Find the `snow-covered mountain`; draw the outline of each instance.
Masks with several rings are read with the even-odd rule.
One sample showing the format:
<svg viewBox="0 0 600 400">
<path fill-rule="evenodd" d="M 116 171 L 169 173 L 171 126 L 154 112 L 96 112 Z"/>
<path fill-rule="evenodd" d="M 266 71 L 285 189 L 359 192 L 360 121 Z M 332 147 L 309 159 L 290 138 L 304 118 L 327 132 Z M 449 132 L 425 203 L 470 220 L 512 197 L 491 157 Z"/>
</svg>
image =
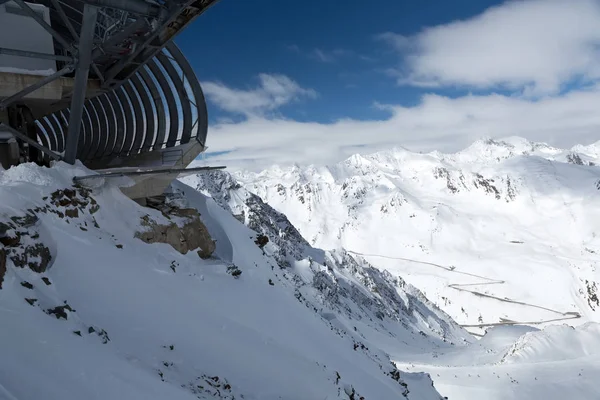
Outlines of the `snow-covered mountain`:
<svg viewBox="0 0 600 400">
<path fill-rule="evenodd" d="M 288 217 L 311 245 L 327 249 L 345 248 L 350 254 L 361 255 L 374 266 L 398 275 L 424 292 L 426 296 L 468 329 L 481 335 L 486 327 L 516 321 L 544 326 L 544 322 L 566 322 L 574 324 L 600 320 L 600 306 L 597 292 L 600 285 L 600 201 L 600 143 L 563 150 L 513 137 L 499 141 L 483 140 L 456 154 L 415 154 L 401 148 L 368 155 L 356 155 L 338 164 L 324 167 L 274 167 L 260 173 L 239 172 L 234 175 L 239 184 Z"/>
<path fill-rule="evenodd" d="M 542 330 L 529 326 L 491 326 L 480 340 L 448 346 L 434 344 L 428 348 L 406 346 L 398 341 L 392 329 L 379 329 L 376 334 L 370 329 L 361 328 L 371 346 L 385 349 L 397 366 L 406 371 L 427 371 L 434 380 L 436 388 L 447 398 L 474 400 L 484 399 L 497 400 L 523 400 L 535 398 L 550 400 L 569 398 L 595 398 L 600 396 L 600 386 L 595 378 L 600 371 L 600 340 L 597 334 L 600 324 L 589 322 L 574 329 L 566 325 L 550 326 Z M 264 250 L 276 258 L 280 267 L 288 271 L 299 270 L 292 265 L 301 265 L 306 254 L 311 254 L 311 248 L 283 214 L 276 211 L 233 179 L 229 174 L 220 171 L 183 179 L 211 198 L 261 235 L 267 235 L 270 239 Z M 352 319 L 352 312 L 335 306 L 337 313 Z M 325 254 L 348 254 L 344 249 L 338 249 Z M 362 256 L 353 255 L 363 265 Z M 312 278 L 319 288 L 317 274 Z M 343 263 L 351 266 L 355 263 L 350 260 Z M 333 283 L 343 287 L 343 280 Z M 382 294 L 381 286 L 373 292 Z M 369 324 L 373 321 L 363 318 Z M 433 334 L 423 332 L 427 337 Z"/>
<path fill-rule="evenodd" d="M 403 354 L 423 354 L 435 349 L 441 352 L 465 346 L 474 339 L 406 282 L 342 251 L 326 252 L 309 246 L 286 218 L 254 197 L 255 207 L 245 205 L 239 210 L 230 209 L 221 197 L 212 199 L 177 181 L 164 199 L 153 199 L 146 208 L 126 198 L 111 180 L 92 180 L 84 186 L 73 185 L 72 176 L 92 173 L 82 168 L 59 164 L 49 169 L 25 164 L 0 173 L 0 400 L 75 399 L 315 399 L 441 399 L 428 374 L 418 371 L 401 371 L 392 363 L 391 350 Z M 256 229 L 245 227 L 230 211 Z"/>
<path fill-rule="evenodd" d="M 189 179 L 195 187 L 174 181 L 168 194 L 142 207 L 125 197 L 112 180 L 92 179 L 83 186 L 73 185 L 72 176 L 90 174 L 90 170 L 59 164 L 50 169 L 25 164 L 0 173 L 0 400 L 108 398 L 113 399 L 407 399 L 531 399 L 596 398 L 600 392 L 596 377 L 600 372 L 598 324 L 590 323 L 576 327 L 550 327 L 543 330 L 520 326 L 493 326 L 481 340 L 475 340 L 420 292 L 395 273 L 373 267 L 365 258 L 339 248 L 327 251 L 311 246 L 285 216 L 248 191 L 226 173 L 216 172 Z"/>
<path fill-rule="evenodd" d="M 473 341 L 469 334 L 463 330 L 446 314 L 434 305 L 417 289 L 398 276 L 376 269 L 360 256 L 352 255 L 342 249 L 325 251 L 311 247 L 286 217 L 265 203 L 257 196 L 245 190 L 227 172 L 215 171 L 185 178 L 182 182 L 194 182 L 196 190 L 209 197 L 235 217 L 258 234 L 256 241 L 261 247 L 265 255 L 276 262 L 279 278 L 285 279 L 295 292 L 295 296 L 310 308 L 328 313 L 327 318 L 341 320 L 345 328 L 360 332 L 362 337 L 368 340 L 371 333 L 376 334 L 379 342 L 384 335 L 393 345 L 388 350 L 398 350 L 403 347 L 404 352 L 426 351 L 438 345 L 440 340 L 451 345 L 467 343 Z M 408 343 L 402 338 L 400 344 L 395 341 L 408 335 L 413 336 Z M 261 238 L 265 239 L 265 243 L 260 243 Z M 323 311 L 324 305 L 329 310 Z M 314 302 L 315 293 L 318 300 Z"/>
</svg>

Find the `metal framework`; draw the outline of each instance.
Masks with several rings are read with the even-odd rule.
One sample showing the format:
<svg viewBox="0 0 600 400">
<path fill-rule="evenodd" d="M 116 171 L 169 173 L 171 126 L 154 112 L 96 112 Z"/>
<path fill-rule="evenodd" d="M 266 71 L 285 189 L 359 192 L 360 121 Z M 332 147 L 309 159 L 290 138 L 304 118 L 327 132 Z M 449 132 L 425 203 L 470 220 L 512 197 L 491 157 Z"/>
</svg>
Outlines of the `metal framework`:
<svg viewBox="0 0 600 400">
<path fill-rule="evenodd" d="M 153 159 L 160 159 L 163 165 L 181 165 L 181 157 L 165 157 L 165 149 L 176 150 L 196 142 L 197 153 L 204 150 L 207 130 L 207 110 L 201 87 L 190 65 L 177 47 L 172 41 L 173 37 L 218 0 L 34 0 L 27 3 L 23 0 L 11 0 L 19 7 L 22 13 L 32 18 L 53 37 L 54 53 L 50 54 L 14 49 L 0 48 L 0 54 L 54 60 L 58 71 L 0 101 L 0 110 L 5 109 L 17 117 L 11 119 L 10 129 L 20 141 L 45 154 L 44 159 L 62 157 L 71 164 L 77 159 L 94 168 L 105 168 L 148 153 L 160 154 Z M 25 97 L 51 82 L 66 78 L 73 79 L 72 87 L 57 100 L 32 103 Z M 49 24 L 29 4 L 42 4 L 50 10 Z M 30 151 L 30 156 L 40 153 Z M 0 6 L 8 1 L 0 0 Z"/>
</svg>

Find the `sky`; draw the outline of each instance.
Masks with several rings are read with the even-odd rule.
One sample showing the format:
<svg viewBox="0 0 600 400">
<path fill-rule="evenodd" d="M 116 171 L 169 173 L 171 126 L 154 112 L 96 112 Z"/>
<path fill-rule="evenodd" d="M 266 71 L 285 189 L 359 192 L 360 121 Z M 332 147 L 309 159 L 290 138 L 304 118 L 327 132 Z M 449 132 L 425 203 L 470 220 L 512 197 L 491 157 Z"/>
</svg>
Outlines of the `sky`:
<svg viewBox="0 0 600 400">
<path fill-rule="evenodd" d="M 257 171 L 275 164 L 332 164 L 357 153 L 368 153 L 400 146 L 416 152 L 461 150 L 477 139 L 519 136 L 561 147 L 600 141 L 600 0 L 512 0 L 508 1 L 474 0 L 424 0 L 417 2 L 406 0 L 309 0 L 302 2 L 275 0 L 220 0 L 175 39 L 195 70 L 208 103 L 209 121 L 206 162 Z"/>
</svg>

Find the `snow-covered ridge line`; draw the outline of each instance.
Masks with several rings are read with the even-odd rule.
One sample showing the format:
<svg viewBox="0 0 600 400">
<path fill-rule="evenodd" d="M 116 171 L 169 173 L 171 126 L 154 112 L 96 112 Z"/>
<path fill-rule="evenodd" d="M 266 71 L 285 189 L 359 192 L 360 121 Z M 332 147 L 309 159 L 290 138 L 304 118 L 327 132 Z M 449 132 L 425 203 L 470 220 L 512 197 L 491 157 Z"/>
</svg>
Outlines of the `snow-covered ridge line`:
<svg viewBox="0 0 600 400">
<path fill-rule="evenodd" d="M 515 136 L 497 139 L 479 139 L 465 149 L 452 153 L 444 153 L 437 151 L 425 152 L 413 152 L 406 148 L 397 146 L 388 150 L 371 153 L 357 153 L 332 166 L 310 165 L 303 165 L 295 164 L 288 166 L 275 165 L 260 172 L 253 172 L 241 170 L 234 172 L 235 177 L 244 181 L 244 177 L 256 177 L 267 175 L 305 174 L 309 177 L 311 172 L 321 171 L 325 169 L 337 169 L 337 166 L 346 165 L 358 167 L 362 166 L 366 167 L 372 163 L 393 167 L 400 163 L 416 158 L 420 158 L 424 160 L 441 161 L 450 164 L 494 164 L 517 156 L 537 156 L 545 159 L 582 165 L 594 165 L 600 163 L 600 141 L 585 145 L 580 144 L 567 149 L 561 149 L 542 142 L 534 142 Z"/>
<path fill-rule="evenodd" d="M 407 349 L 395 340 L 389 341 L 379 334 L 371 342 L 386 350 L 401 369 L 408 371 L 428 371 L 445 397 L 465 399 L 531 399 L 596 398 L 600 393 L 596 382 L 600 367 L 597 356 L 600 346 L 593 336 L 600 324 L 589 322 L 575 328 L 550 326 L 543 329 L 518 325 L 519 321 L 535 323 L 579 322 L 594 318 L 598 300 L 593 279 L 597 279 L 594 234 L 585 244 L 578 264 L 556 265 L 556 260 L 575 262 L 574 254 L 552 254 L 546 247 L 531 254 L 519 250 L 536 243 L 547 230 L 523 233 L 518 224 L 529 221 L 519 208 L 532 212 L 531 221 L 539 220 L 537 212 L 549 213 L 556 225 L 556 211 L 546 203 L 548 192 L 558 197 L 558 210 L 566 208 L 566 201 L 575 202 L 559 189 L 566 182 L 574 194 L 596 197 L 597 172 L 595 167 L 567 164 L 554 164 L 539 157 L 525 158 L 515 163 L 508 159 L 506 179 L 513 191 L 500 191 L 492 170 L 478 176 L 432 163 L 409 179 L 402 179 L 402 171 L 386 171 L 387 203 L 373 207 L 368 196 L 381 185 L 377 171 L 361 174 L 364 170 L 347 168 L 344 180 L 337 182 L 329 175 L 319 176 L 317 171 L 296 169 L 303 183 L 272 180 L 254 183 L 258 187 L 272 189 L 271 207 L 224 171 L 212 176 L 189 177 L 185 179 L 255 230 L 271 238 L 264 250 L 278 257 L 280 265 L 300 271 L 302 263 L 288 263 L 289 258 L 299 259 L 310 246 L 299 233 L 315 225 L 325 238 L 330 221 L 355 216 L 355 225 L 346 224 L 338 245 L 355 244 L 361 251 L 327 251 L 339 260 L 352 254 L 361 268 L 351 267 L 353 271 L 375 271 L 369 264 L 379 266 L 383 271 L 382 277 L 399 274 L 427 291 L 441 308 L 457 314 L 464 324 L 487 330 L 481 339 L 466 346 L 436 347 Z M 314 287 L 338 295 L 348 289 L 338 273 L 332 281 L 320 272 L 314 275 Z M 291 213 L 301 228 L 300 232 L 277 210 L 291 205 L 276 203 L 279 198 L 297 201 Z M 560 296 L 573 293 L 571 285 L 579 285 L 581 294 L 575 307 Z M 530 180 L 514 177 L 514 168 L 528 176 L 532 171 L 542 184 L 532 185 Z M 508 206 L 516 218 L 507 219 L 495 211 Z M 414 250 L 402 244 L 415 236 L 422 242 Z M 576 278 L 568 274 L 554 277 L 561 267 L 574 268 Z M 473 231 L 461 225 L 466 225 L 483 223 L 485 229 Z M 440 221 L 428 232 L 425 217 Z M 354 316 L 340 308 L 331 320 L 340 320 L 341 315 Z M 418 182 L 429 175 L 429 184 L 409 186 L 406 182 Z M 514 264 L 507 263 L 503 253 L 516 253 Z M 533 210 L 521 203 L 524 197 L 536 202 Z M 389 228 L 368 224 L 378 219 L 388 222 Z M 337 205 L 346 206 L 348 214 L 335 214 Z M 552 242 L 550 249 L 564 241 L 564 232 L 558 232 L 560 240 Z M 481 245 L 485 251 L 470 247 L 463 249 L 464 243 Z M 360 235 L 356 242 L 344 242 L 351 234 Z M 381 293 L 382 286 L 368 286 L 370 291 Z M 500 240 L 490 225 L 505 234 Z M 415 289 L 426 304 L 430 304 L 421 292 Z M 539 195 L 531 192 L 531 188 L 544 191 Z M 465 204 L 456 204 L 455 199 L 461 197 Z M 436 168 L 445 168 L 448 174 L 440 173 Z M 547 302 L 558 294 L 558 302 Z M 432 189 L 431 181 L 442 183 Z M 479 201 L 492 208 L 480 208 Z M 353 165 L 365 162 L 358 157 Z M 295 213 L 303 209 L 302 219 Z M 435 243 L 442 238 L 450 243 Z M 403 284 L 405 292 L 412 285 Z M 561 179 L 566 172 L 570 180 Z M 402 166 L 410 170 L 410 162 Z M 575 247 L 566 245 L 561 251 Z M 309 260 L 309 268 L 317 264 Z M 512 223 L 518 228 L 511 232 Z"/>
<path fill-rule="evenodd" d="M 600 143 L 563 150 L 517 138 L 508 138 L 501 140 L 483 140 L 456 154 L 416 154 L 403 149 L 395 149 L 368 155 L 356 155 L 335 165 L 320 167 L 271 168 L 258 174 L 237 172 L 233 175 L 241 186 L 286 216 L 312 246 L 329 249 L 342 247 L 355 253 L 366 254 L 365 259 L 374 266 L 400 275 L 408 282 L 419 288 L 436 304 L 461 324 L 473 328 L 491 326 L 501 323 L 563 321 L 576 324 L 598 320 L 600 308 L 597 292 L 600 284 L 600 231 L 593 222 L 600 219 L 600 151 Z M 450 270 L 436 269 L 435 264 L 490 279 L 485 281 L 468 275 L 458 276 Z M 474 333 L 482 334 L 484 329 L 472 329 Z"/>
</svg>

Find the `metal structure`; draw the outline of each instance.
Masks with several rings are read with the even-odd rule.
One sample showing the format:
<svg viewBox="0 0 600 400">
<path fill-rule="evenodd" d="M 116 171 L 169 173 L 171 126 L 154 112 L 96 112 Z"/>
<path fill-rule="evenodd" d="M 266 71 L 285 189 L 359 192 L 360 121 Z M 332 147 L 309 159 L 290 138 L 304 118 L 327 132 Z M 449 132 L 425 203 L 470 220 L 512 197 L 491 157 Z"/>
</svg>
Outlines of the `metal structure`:
<svg viewBox="0 0 600 400">
<path fill-rule="evenodd" d="M 33 19 L 52 40 L 53 52 L 40 52 L 17 48 L 0 47 L 0 55 L 51 61 L 57 67 L 49 75 L 33 77 L 23 73 L 17 79 L 0 70 L 0 90 L 4 73 L 10 79 L 11 91 L 0 96 L 0 130 L 14 135 L 20 146 L 20 161 L 47 162 L 52 159 L 75 163 L 76 158 L 92 169 L 132 167 L 184 167 L 206 148 L 207 122 L 206 106 L 201 87 L 190 65 L 171 39 L 218 0 L 30 0 L 0 0 L 0 7 L 5 6 L 7 12 Z"/>
</svg>

